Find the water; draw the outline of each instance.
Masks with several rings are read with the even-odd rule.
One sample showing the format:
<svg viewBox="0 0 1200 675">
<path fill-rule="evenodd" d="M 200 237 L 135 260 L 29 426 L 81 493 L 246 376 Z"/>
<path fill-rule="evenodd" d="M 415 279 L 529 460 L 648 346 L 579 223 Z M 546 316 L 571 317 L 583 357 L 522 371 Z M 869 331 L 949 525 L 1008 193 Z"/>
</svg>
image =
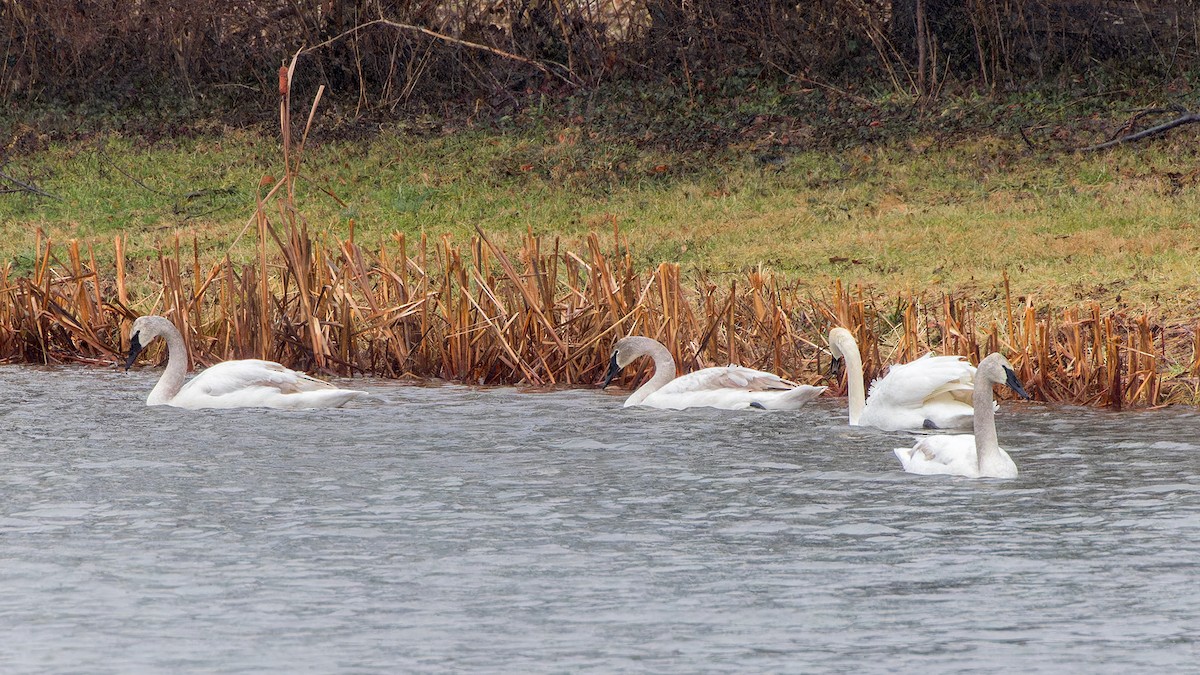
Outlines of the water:
<svg viewBox="0 0 1200 675">
<path fill-rule="evenodd" d="M 911 437 L 845 427 L 845 412 L 831 399 L 798 413 L 623 410 L 619 395 L 591 390 L 544 393 L 364 382 L 381 400 L 332 411 L 183 411 L 142 405 L 157 372 L 0 367 L 0 662 L 4 673 L 256 672 L 996 672 L 1194 672 L 1200 657 L 1200 418 L 1190 409 L 1118 414 L 1042 405 L 1007 405 L 999 416 L 1000 436 L 1023 472 L 1012 482 L 904 475 L 891 451 Z"/>
</svg>

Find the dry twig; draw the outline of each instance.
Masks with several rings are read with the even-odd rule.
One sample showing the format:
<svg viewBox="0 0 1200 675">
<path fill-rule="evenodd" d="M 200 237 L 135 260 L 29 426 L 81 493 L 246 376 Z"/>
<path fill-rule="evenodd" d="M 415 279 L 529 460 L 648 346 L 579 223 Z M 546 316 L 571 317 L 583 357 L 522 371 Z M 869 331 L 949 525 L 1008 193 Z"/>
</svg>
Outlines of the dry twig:
<svg viewBox="0 0 1200 675">
<path fill-rule="evenodd" d="M 39 188 L 32 184 L 19 180 L 0 170 L 0 179 L 10 182 L 18 188 L 14 190 L 6 190 L 3 192 L 29 192 L 41 196 L 57 200 L 62 201 L 60 197 L 49 193 Z"/>
<path fill-rule="evenodd" d="M 1119 136 L 1102 143 L 1084 147 L 1078 150 L 1083 151 L 1090 151 L 1101 150 L 1125 143 L 1138 141 L 1153 136 L 1161 134 L 1180 126 L 1191 123 L 1200 122 L 1200 113 L 1190 113 L 1180 107 L 1167 110 L 1161 109 L 1153 109 L 1140 112 L 1133 117 L 1123 126 L 1121 131 L 1131 130 L 1138 120 L 1147 115 L 1171 111 L 1182 113 L 1179 117 L 1169 121 L 1144 130 L 1140 132 Z"/>
<path fill-rule="evenodd" d="M 402 23 L 386 19 L 376 19 L 356 26 L 318 44 L 300 50 L 299 54 L 311 52 L 329 45 L 366 28 L 376 25 L 381 25 L 407 31 L 420 33 L 442 41 L 486 52 L 508 59 L 527 64 L 550 76 L 560 79 L 569 84 L 577 86 L 582 83 L 579 77 L 566 65 L 551 60 L 539 61 L 490 46 L 453 37 L 424 27 Z M 553 69 L 544 65 L 547 63 L 554 65 Z"/>
</svg>

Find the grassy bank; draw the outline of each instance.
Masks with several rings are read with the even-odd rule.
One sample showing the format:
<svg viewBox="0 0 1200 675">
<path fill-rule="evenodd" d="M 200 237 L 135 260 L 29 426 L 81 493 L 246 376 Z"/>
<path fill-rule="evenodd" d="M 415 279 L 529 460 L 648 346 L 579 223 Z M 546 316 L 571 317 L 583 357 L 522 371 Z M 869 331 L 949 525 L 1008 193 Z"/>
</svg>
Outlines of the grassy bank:
<svg viewBox="0 0 1200 675">
<path fill-rule="evenodd" d="M 715 142 L 682 146 L 672 133 L 637 137 L 569 116 L 426 134 L 387 128 L 364 139 L 313 139 L 301 151 L 296 127 L 286 170 L 277 130 L 214 128 L 152 141 L 110 130 L 47 140 L 24 136 L 5 171 L 51 196 L 21 190 L 0 197 L 0 254 L 6 262 L 0 308 L 0 358 L 35 361 L 116 359 L 121 349 L 121 324 L 138 313 L 168 313 L 184 324 L 196 362 L 257 355 L 320 371 L 538 384 L 580 384 L 594 382 L 615 334 L 638 332 L 662 337 L 688 367 L 735 361 L 819 382 L 820 345 L 830 325 L 850 325 L 875 352 L 867 361 L 875 369 L 931 349 L 973 357 L 997 348 L 1009 353 L 1042 399 L 1122 406 L 1196 401 L 1197 238 L 1194 132 L 1103 153 L 1062 153 L 1074 140 L 1069 122 L 1020 134 L 1011 121 L 974 134 L 939 132 L 928 118 L 921 132 L 886 133 L 859 144 L 812 138 L 812 126 L 755 113 L 746 127 Z M 872 134 L 879 111 L 865 107 L 864 133 Z"/>
<path fill-rule="evenodd" d="M 556 235 L 575 245 L 588 233 L 620 231 L 643 268 L 662 262 L 679 262 L 686 271 L 741 272 L 761 265 L 819 290 L 838 278 L 889 294 L 945 292 L 995 299 L 1006 271 L 1019 295 L 1034 294 L 1056 302 L 1093 300 L 1112 307 L 1151 305 L 1173 315 L 1195 311 L 1198 194 L 1195 183 L 1198 152 L 1187 130 L 1170 139 L 1103 153 L 1047 154 L 1031 152 L 1020 138 L 988 136 L 945 143 L 931 137 L 843 149 L 777 149 L 768 155 L 739 148 L 676 151 L 589 137 L 582 128 L 464 131 L 437 137 L 384 132 L 368 141 L 333 141 L 310 146 L 304 154 L 295 203 L 313 231 L 377 246 L 395 234 L 467 237 L 477 225 L 502 242 L 515 243 L 525 232 Z M 22 193 L 0 194 L 0 255 L 19 271 L 31 270 L 37 229 L 56 241 L 109 242 L 118 231 L 126 236 L 131 259 L 145 258 L 177 233 L 199 237 L 206 255 L 250 259 L 254 245 L 241 234 L 254 210 L 260 183 L 283 173 L 276 133 L 251 129 L 146 144 L 114 133 L 53 145 L 10 162 L 4 170 L 58 198 Z"/>
</svg>

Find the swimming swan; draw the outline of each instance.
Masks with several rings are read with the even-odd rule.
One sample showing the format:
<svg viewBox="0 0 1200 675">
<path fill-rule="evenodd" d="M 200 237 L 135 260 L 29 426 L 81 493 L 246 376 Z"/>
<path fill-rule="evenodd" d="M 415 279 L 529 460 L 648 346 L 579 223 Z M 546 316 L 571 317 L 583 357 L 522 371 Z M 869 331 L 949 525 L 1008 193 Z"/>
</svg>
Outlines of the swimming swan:
<svg viewBox="0 0 1200 675">
<path fill-rule="evenodd" d="M 668 349 L 656 340 L 646 337 L 633 336 L 620 339 L 615 346 L 603 388 L 626 366 L 640 356 L 647 355 L 654 359 L 655 369 L 653 377 L 636 390 L 624 403 L 624 407 L 639 405 L 665 409 L 682 409 L 692 407 L 711 407 L 723 409 L 741 409 L 752 407 L 767 409 L 797 409 L 821 394 L 826 388 L 791 383 L 773 374 L 739 366 L 715 367 L 703 369 L 676 378 L 676 365 Z"/>
<path fill-rule="evenodd" d="M 850 331 L 839 327 L 831 330 L 829 336 L 830 350 L 835 358 L 844 359 L 847 374 L 849 409 L 849 424 L 853 426 L 869 426 L 888 431 L 927 429 L 970 428 L 973 412 L 970 399 L 976 368 L 959 356 L 936 356 L 929 354 L 909 363 L 892 365 L 885 376 L 873 382 L 868 396 L 864 396 L 862 361 L 856 341 Z"/>
<path fill-rule="evenodd" d="M 1029 398 L 1007 359 L 998 353 L 993 353 L 984 359 L 978 367 L 973 391 L 974 413 L 974 435 L 936 435 L 922 438 L 911 448 L 898 448 L 894 450 L 906 472 L 927 475 L 954 475 L 972 478 L 1015 478 L 1018 474 L 1017 467 L 1009 455 L 998 446 L 992 384 L 1006 384 L 1022 397 Z"/>
<path fill-rule="evenodd" d="M 329 383 L 287 368 L 276 362 L 250 359 L 227 361 L 210 366 L 184 384 L 187 361 L 186 348 L 179 330 L 167 319 L 160 316 L 143 316 L 135 320 L 130 333 L 130 349 L 126 364 L 126 371 L 133 364 L 142 350 L 156 337 L 164 337 L 168 347 L 168 365 L 147 399 L 147 405 L 168 405 L 189 409 L 259 407 L 294 409 L 338 407 L 367 392 L 337 388 Z"/>
</svg>

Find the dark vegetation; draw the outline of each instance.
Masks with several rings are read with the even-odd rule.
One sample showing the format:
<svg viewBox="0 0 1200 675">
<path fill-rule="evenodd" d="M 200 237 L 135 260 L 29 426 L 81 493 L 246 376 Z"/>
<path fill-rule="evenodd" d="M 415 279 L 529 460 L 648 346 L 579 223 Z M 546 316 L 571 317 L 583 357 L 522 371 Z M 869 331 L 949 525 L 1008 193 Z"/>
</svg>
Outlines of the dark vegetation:
<svg viewBox="0 0 1200 675">
<path fill-rule="evenodd" d="M 0 94 L 11 116 L 44 135 L 77 133 L 109 125 L 149 137 L 190 133 L 213 121 L 240 126 L 270 120 L 277 105 L 275 69 L 301 51 L 295 91 L 314 91 L 318 83 L 328 86 L 319 133 L 354 135 L 398 123 L 419 131 L 530 119 L 577 119 L 654 143 L 726 144 L 763 127 L 779 145 L 862 142 L 905 131 L 991 128 L 997 124 L 1034 124 L 1037 119 L 1004 115 L 987 106 L 936 115 L 934 104 L 952 92 L 960 102 L 974 95 L 1037 93 L 1056 101 L 1084 99 L 1107 103 L 1132 91 L 1160 90 L 1163 105 L 1191 92 L 1186 77 L 1199 58 L 1195 0 L 814 0 L 803 2 L 716 0 L 642 0 L 595 2 L 502 0 L 456 3 L 385 0 L 251 0 L 133 1 L 2 0 L 0 4 L 0 39 L 4 44 Z M 12 150 L 33 141 L 19 130 L 6 142 Z"/>
</svg>

